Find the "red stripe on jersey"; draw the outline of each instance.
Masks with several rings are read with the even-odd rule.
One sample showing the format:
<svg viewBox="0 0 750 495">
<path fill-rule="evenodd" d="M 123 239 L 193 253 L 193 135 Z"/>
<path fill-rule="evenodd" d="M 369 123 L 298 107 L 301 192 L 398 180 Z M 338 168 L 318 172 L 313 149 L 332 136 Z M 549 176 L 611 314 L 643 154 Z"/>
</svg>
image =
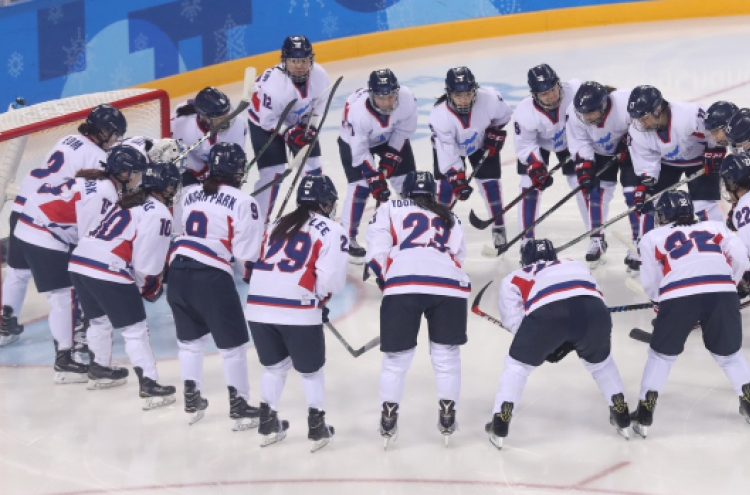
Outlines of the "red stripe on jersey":
<svg viewBox="0 0 750 495">
<path fill-rule="evenodd" d="M 393 222 L 391 218 L 390 220 L 390 229 L 393 241 L 394 246 L 398 244 L 398 241 L 395 229 L 393 225 Z"/>
<path fill-rule="evenodd" d="M 520 289 L 521 293 L 524 303 L 528 300 L 529 295 L 535 283 L 535 280 L 527 280 L 516 276 L 511 280 L 511 284 L 516 285 Z"/>
<path fill-rule="evenodd" d="M 77 192 L 69 201 L 61 200 L 56 200 L 43 204 L 39 205 L 39 209 L 48 217 L 51 222 L 63 224 L 73 224 L 77 223 L 76 210 L 75 208 L 76 204 L 81 198 L 80 192 Z"/>
<path fill-rule="evenodd" d="M 260 100 L 259 100 L 257 91 L 253 93 L 251 100 L 256 113 L 260 111 Z"/>
<path fill-rule="evenodd" d="M 132 242 L 126 240 L 119 245 L 110 252 L 119 257 L 128 263 L 132 263 L 132 253 L 133 249 Z"/>
<path fill-rule="evenodd" d="M 305 271 L 297 284 L 310 292 L 314 292 L 315 284 L 317 276 L 316 273 L 316 264 L 322 247 L 322 243 L 320 240 L 316 240 L 313 246 L 312 252 L 308 262 L 307 261 Z"/>
<path fill-rule="evenodd" d="M 231 248 L 234 235 L 233 220 L 231 217 L 227 217 L 227 226 L 228 234 L 227 239 L 221 239 L 220 241 L 231 254 L 232 252 Z"/>
<path fill-rule="evenodd" d="M 671 267 L 668 260 L 669 256 L 660 252 L 656 247 L 655 249 L 655 259 L 661 263 L 662 267 L 663 275 L 665 276 L 671 271 Z"/>
</svg>

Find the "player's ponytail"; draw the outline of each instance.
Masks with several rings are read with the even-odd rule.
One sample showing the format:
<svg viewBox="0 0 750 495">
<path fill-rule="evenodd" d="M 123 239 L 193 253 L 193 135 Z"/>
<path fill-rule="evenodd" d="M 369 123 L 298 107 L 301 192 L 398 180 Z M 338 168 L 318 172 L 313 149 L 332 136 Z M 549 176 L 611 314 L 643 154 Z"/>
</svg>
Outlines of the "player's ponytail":
<svg viewBox="0 0 750 495">
<path fill-rule="evenodd" d="M 293 239 L 301 229 L 310 219 L 314 212 L 320 211 L 318 207 L 303 203 L 297 207 L 297 209 L 280 218 L 278 222 L 273 229 L 270 238 L 271 243 L 284 239 L 287 240 Z"/>
<path fill-rule="evenodd" d="M 435 106 L 437 106 L 442 103 L 447 101 L 448 97 L 447 93 L 445 93 L 437 99 L 434 105 Z"/>
<path fill-rule="evenodd" d="M 147 199 L 147 194 L 143 189 L 139 189 L 131 192 L 124 193 L 118 201 L 116 205 L 123 209 L 129 209 L 134 207 L 139 206 L 145 203 Z"/>
<path fill-rule="evenodd" d="M 77 178 L 82 178 L 86 180 L 103 180 L 109 178 L 109 175 L 104 170 L 98 169 L 82 169 L 77 172 L 75 176 Z"/>
<path fill-rule="evenodd" d="M 432 212 L 438 215 L 441 219 L 446 229 L 451 230 L 455 224 L 455 221 L 451 211 L 447 206 L 435 201 L 434 197 L 424 196 L 415 196 L 411 198 L 415 205 L 421 208 Z"/>
<path fill-rule="evenodd" d="M 240 184 L 240 179 L 235 176 L 209 176 L 203 183 L 203 191 L 206 196 L 212 196 L 218 193 L 219 188 L 222 184 L 231 187 L 239 188 Z"/>
<path fill-rule="evenodd" d="M 605 91 L 606 89 L 607 94 L 610 94 L 617 90 L 617 88 L 612 86 L 604 85 Z"/>
<path fill-rule="evenodd" d="M 185 116 L 194 115 L 198 112 L 197 111 L 193 103 L 189 103 L 187 104 L 182 106 L 176 109 L 176 116 L 179 117 Z"/>
</svg>

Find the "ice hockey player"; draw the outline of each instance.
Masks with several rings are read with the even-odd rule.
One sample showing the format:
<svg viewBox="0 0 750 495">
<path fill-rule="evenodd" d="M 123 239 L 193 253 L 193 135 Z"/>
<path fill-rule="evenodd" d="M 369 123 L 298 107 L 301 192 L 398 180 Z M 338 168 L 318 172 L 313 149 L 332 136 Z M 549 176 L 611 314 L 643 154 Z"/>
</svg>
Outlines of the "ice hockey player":
<svg viewBox="0 0 750 495">
<path fill-rule="evenodd" d="M 375 70 L 370 74 L 367 88 L 355 91 L 346 101 L 338 143 L 341 160 L 348 183 L 347 194 L 343 207 L 341 222 L 349 237 L 349 253 L 353 262 L 363 263 L 366 250 L 358 244 L 356 239 L 368 197 L 372 194 L 376 201 L 384 202 L 391 196 L 385 179 L 390 181 L 396 191 L 401 191 L 404 178 L 408 172 L 415 170 L 415 162 L 410 140 L 417 127 L 418 112 L 415 97 L 407 87 L 400 85 L 394 73 L 389 69 Z M 375 160 L 376 155 L 380 160 L 378 165 Z"/>
<path fill-rule="evenodd" d="M 413 171 L 406 176 L 400 200 L 389 200 L 378 208 L 367 230 L 367 262 L 384 294 L 380 309 L 380 332 L 383 357 L 380 378 L 380 399 L 382 406 L 380 430 L 386 448 L 398 435 L 397 421 L 407 373 L 416 351 L 418 333 L 423 314 L 427 320 L 431 360 L 435 373 L 438 398 L 438 428 L 447 446 L 448 438 L 457 430 L 456 413 L 458 408 L 461 383 L 460 347 L 467 342 L 467 298 L 471 291 L 469 276 L 461 267 L 467 254 L 462 226 L 455 214 L 436 200 L 436 184 L 431 172 Z"/>
<path fill-rule="evenodd" d="M 500 314 L 504 326 L 514 335 L 495 399 L 492 421 L 486 424 L 485 429 L 492 444 L 501 450 L 503 439 L 507 435 L 514 410 L 517 406 L 529 375 L 545 361 L 556 363 L 574 350 L 597 384 L 609 406 L 611 424 L 627 439 L 630 417 L 619 372 L 611 353 L 611 336 L 612 324 L 610 314 L 597 283 L 584 264 L 570 260 L 558 260 L 553 244 L 547 238 L 527 242 L 522 249 L 522 268 L 511 273 L 502 280 L 499 295 Z"/>
<path fill-rule="evenodd" d="M 708 221 L 696 222 L 693 202 L 686 192 L 677 190 L 665 193 L 656 201 L 655 214 L 659 226 L 642 237 L 639 247 L 642 257 L 641 282 L 648 296 L 659 305 L 640 389 L 638 408 L 632 416 L 634 431 L 645 438 L 652 423 L 658 396 L 665 384 L 672 366 L 683 350 L 688 336 L 696 323 L 701 323 L 704 344 L 726 375 L 740 399 L 740 412 L 750 424 L 750 367 L 742 353 L 742 327 L 737 286 L 750 266 L 747 247 L 720 222 Z"/>
<path fill-rule="evenodd" d="M 325 342 L 322 322 L 328 322 L 328 310 L 325 305 L 332 295 L 345 287 L 348 262 L 347 237 L 342 227 L 333 220 L 338 196 L 332 181 L 326 175 L 303 177 L 297 190 L 297 209 L 283 216 L 269 227 L 264 240 L 259 261 L 255 263 L 250 274 L 246 314 L 260 362 L 264 367 L 261 379 L 260 425 L 258 431 L 262 436 L 261 447 L 283 440 L 290 423 L 279 419 L 278 408 L 287 375 L 292 366 L 300 374 L 303 389 L 308 406 L 308 439 L 312 441 L 312 453 L 324 447 L 333 439 L 334 428 L 325 423 L 324 399 L 325 389 L 324 369 L 325 357 Z"/>
<path fill-rule="evenodd" d="M 286 117 L 279 136 L 273 139 L 269 147 L 258 160 L 259 179 L 254 186 L 255 190 L 271 182 L 284 172 L 287 162 L 286 145 L 295 156 L 305 146 L 313 141 L 317 129 L 309 124 L 313 116 L 321 112 L 328 95 L 324 93 L 330 82 L 328 74 L 314 59 L 313 47 L 306 36 L 288 36 L 283 43 L 281 51 L 281 63 L 265 71 L 257 80 L 249 114 L 250 135 L 254 153 L 258 153 L 271 137 L 285 107 L 293 100 L 297 100 Z M 263 220 L 267 224 L 280 187 L 276 185 L 257 195 Z M 322 174 L 321 146 L 316 142 L 305 164 L 305 173 L 315 175 Z"/>
<path fill-rule="evenodd" d="M 202 418 L 209 402 L 200 395 L 203 375 L 203 357 L 206 346 L 212 336 L 222 356 L 225 380 L 229 391 L 230 418 L 235 420 L 235 431 L 258 426 L 259 408 L 248 405 L 250 387 L 248 373 L 246 345 L 249 339 L 242 302 L 234 282 L 234 262 L 243 267 L 245 262 L 257 261 L 263 234 L 263 225 L 257 203 L 253 198 L 239 190 L 247 164 L 244 150 L 235 143 L 219 143 L 211 148 L 208 162 L 209 172 L 204 183 L 185 187 L 182 192 L 182 212 L 183 234 L 177 238 L 171 249 L 167 298 L 174 316 L 178 342 L 180 367 L 184 385 L 185 411 L 191 415 L 190 425 Z"/>
<path fill-rule="evenodd" d="M 575 172 L 575 164 L 570 160 L 566 132 L 566 112 L 581 84 L 580 80 L 574 79 L 562 83 L 556 72 L 546 63 L 530 68 L 527 75 L 527 80 L 531 95 L 521 100 L 514 112 L 514 143 L 517 160 L 517 172 L 522 176 L 520 186 L 521 192 L 532 187 L 537 189 L 524 198 L 518 210 L 520 228 L 524 230 L 537 220 L 542 191 L 553 183 L 548 174 L 549 155 L 554 152 L 559 163 L 563 163 L 562 172 L 571 188 L 578 187 Z M 584 194 L 578 193 L 576 199 L 586 230 L 589 230 L 588 211 Z M 533 229 L 527 234 L 526 239 L 533 239 L 535 233 Z M 521 249 L 528 240 L 522 240 Z"/>
<path fill-rule="evenodd" d="M 126 351 L 138 378 L 142 409 L 147 410 L 175 403 L 175 387 L 159 385 L 156 365 L 151 347 L 143 299 L 154 303 L 163 293 L 161 277 L 169 247 L 172 227 L 172 217 L 168 209 L 182 178 L 176 165 L 156 162 L 145 165 L 140 189 L 123 195 L 119 201 L 108 209 L 99 225 L 80 241 L 70 258 L 69 271 L 84 313 L 89 319 L 88 344 L 94 358 L 88 368 L 89 390 L 96 390 L 122 385 L 127 381 L 128 369 L 111 366 L 113 330 L 118 329 L 124 338 Z"/>
<path fill-rule="evenodd" d="M 718 146 L 725 147 L 729 146 L 729 142 L 725 132 L 726 127 L 731 118 L 739 109 L 735 104 L 724 101 L 718 101 L 711 105 L 706 111 L 706 115 L 704 119 L 704 126 Z"/>
<path fill-rule="evenodd" d="M 734 113 L 725 126 L 725 134 L 730 145 L 735 152 L 746 151 L 750 151 L 750 109 L 744 108 Z"/>
<path fill-rule="evenodd" d="M 18 324 L 17 319 L 23 305 L 28 283 L 32 275 L 15 233 L 15 229 L 27 198 L 45 184 L 55 187 L 74 177 L 79 170 L 102 168 L 101 163 L 106 161 L 106 150 L 122 139 L 127 129 L 126 118 L 117 108 L 104 104 L 93 108 L 86 119 L 78 128 L 79 134 L 65 136 L 59 140 L 45 158 L 41 167 L 33 170 L 23 179 L 12 207 L 10 219 L 10 234 L 8 259 L 2 287 L 3 301 L 2 327 L 0 327 L 0 348 L 17 340 L 6 338 L 11 335 L 19 336 L 24 327 Z"/>
<path fill-rule="evenodd" d="M 722 215 L 718 207 L 720 192 L 718 171 L 727 149 L 718 147 L 704 127 L 705 110 L 697 103 L 667 102 L 657 88 L 650 86 L 637 86 L 631 93 L 628 103 L 628 111 L 632 119 L 630 131 L 630 152 L 635 171 L 640 181 L 634 196 L 634 205 L 640 214 L 652 203 L 645 203 L 646 197 L 660 192 L 680 181 L 683 173 L 689 176 L 703 169 L 705 174 L 688 183 L 687 187 L 699 219 L 722 221 Z M 649 213 L 643 220 L 642 229 L 644 233 L 653 228 L 653 214 Z"/>
<path fill-rule="evenodd" d="M 434 178 L 439 181 L 438 201 L 447 205 L 455 199 L 466 201 L 474 189 L 467 181 L 466 157 L 475 170 L 486 152 L 487 159 L 475 176 L 477 186 L 491 216 L 499 214 L 502 210 L 502 199 L 500 153 L 505 141 L 507 132 L 503 128 L 510 120 L 512 111 L 499 92 L 489 87 L 479 87 L 473 74 L 466 66 L 449 69 L 445 82 L 445 94 L 438 99 L 430 114 L 429 122 L 434 150 Z M 492 227 L 493 249 L 483 251 L 486 255 L 497 256 L 507 240 L 503 216 L 499 216 Z"/>
<path fill-rule="evenodd" d="M 618 89 L 588 80 L 580 86 L 568 111 L 568 123 L 566 129 L 569 150 L 575 161 L 578 181 L 585 191 L 588 205 L 589 223 L 592 229 L 599 226 L 607 220 L 609 205 L 613 198 L 617 184 L 618 174 L 628 208 L 633 207 L 634 191 L 639 184 L 629 154 L 627 140 L 630 118 L 628 112 L 629 89 Z M 602 260 L 607 247 L 603 231 L 592 236 L 586 259 L 594 269 Z M 629 249 L 625 259 L 628 272 L 637 275 L 640 264 L 638 254 Z M 640 234 L 638 213 L 634 212 L 629 215 L 633 244 L 637 245 Z M 611 160 L 615 161 L 600 177 L 595 177 L 599 170 Z"/>
<path fill-rule="evenodd" d="M 750 156 L 745 151 L 730 155 L 725 158 L 722 164 L 720 174 L 730 202 L 732 207 L 728 215 L 727 226 L 730 230 L 735 231 L 750 253 L 750 195 L 746 193 L 750 192 Z M 738 287 L 750 295 L 750 288 L 744 282 Z"/>
</svg>

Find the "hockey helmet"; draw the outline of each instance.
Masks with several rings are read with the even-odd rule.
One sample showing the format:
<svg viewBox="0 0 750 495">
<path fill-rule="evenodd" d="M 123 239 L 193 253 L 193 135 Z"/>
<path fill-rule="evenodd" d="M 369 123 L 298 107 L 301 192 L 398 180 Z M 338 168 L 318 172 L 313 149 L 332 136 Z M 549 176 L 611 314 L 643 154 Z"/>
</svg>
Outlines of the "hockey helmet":
<svg viewBox="0 0 750 495">
<path fill-rule="evenodd" d="M 85 122 L 91 131 L 92 131 L 105 143 L 114 140 L 121 140 L 125 134 L 127 129 L 127 122 L 125 117 L 120 110 L 108 104 L 101 104 L 91 110 L 87 117 Z"/>
<path fill-rule="evenodd" d="M 561 103 L 564 96 L 564 92 L 559 78 L 555 71 L 546 63 L 534 67 L 529 70 L 527 76 L 527 81 L 534 100 L 536 104 L 545 110 L 550 111 L 558 108 Z M 541 94 L 551 90 L 556 87 L 559 89 L 559 96 L 556 101 L 549 103 L 543 102 L 539 96 Z"/>
<path fill-rule="evenodd" d="M 329 218 L 335 217 L 336 204 L 338 196 L 335 186 L 329 177 L 325 175 L 308 175 L 302 179 L 297 191 L 297 204 L 301 205 L 305 204 L 318 207 L 323 212 L 321 213 Z"/>
<path fill-rule="evenodd" d="M 750 189 L 750 154 L 741 151 L 740 153 L 729 155 L 724 159 L 721 165 L 720 174 L 724 187 L 728 192 L 735 193 L 739 188 Z"/>
<path fill-rule="evenodd" d="M 574 97 L 574 109 L 577 116 L 582 123 L 589 125 L 598 125 L 603 121 L 607 113 L 609 102 L 609 97 L 607 89 L 598 82 L 591 81 L 587 81 L 580 86 Z M 589 120 L 583 116 L 593 114 L 598 111 L 598 116 L 593 120 Z"/>
<path fill-rule="evenodd" d="M 744 108 L 739 110 L 730 118 L 725 127 L 724 130 L 730 144 L 735 147 L 741 147 L 747 151 L 748 145 L 750 141 L 750 109 Z"/>
<path fill-rule="evenodd" d="M 211 148 L 208 160 L 209 172 L 209 177 L 214 176 L 233 177 L 240 181 L 244 174 L 247 161 L 246 155 L 242 147 L 235 143 L 222 142 L 215 145 Z"/>
<path fill-rule="evenodd" d="M 294 83 L 302 83 L 306 81 L 309 75 L 309 72 L 314 62 L 314 55 L 312 45 L 305 35 L 298 35 L 296 36 L 289 36 L 284 40 L 281 51 L 281 58 L 282 68 Z M 309 59 L 310 67 L 303 73 L 293 73 L 289 71 L 286 65 L 288 59 Z"/>
<path fill-rule="evenodd" d="M 726 126 L 730 119 L 739 109 L 736 105 L 730 102 L 722 101 L 718 101 L 713 104 L 707 109 L 704 121 L 705 129 L 710 131 L 723 128 Z"/>
<path fill-rule="evenodd" d="M 665 191 L 657 201 L 655 207 L 655 216 L 660 225 L 666 225 L 675 222 L 679 222 L 692 223 L 694 219 L 694 205 L 688 192 L 680 190 Z"/>
<path fill-rule="evenodd" d="M 526 266 L 543 261 L 556 261 L 558 258 L 552 242 L 547 239 L 534 239 L 526 242 L 521 249 L 521 265 Z"/>
<path fill-rule="evenodd" d="M 398 97 L 400 86 L 395 74 L 388 68 L 374 71 L 370 74 L 368 82 L 369 102 L 375 110 L 384 115 L 390 115 L 397 107 L 399 102 Z M 393 103 L 390 109 L 379 107 L 375 101 L 374 97 L 385 97 L 395 94 L 396 98 Z"/>
<path fill-rule="evenodd" d="M 105 172 L 114 180 L 123 185 L 123 191 L 130 180 L 133 173 L 142 173 L 149 162 L 146 158 L 138 149 L 128 145 L 117 145 L 110 148 L 104 167 Z"/>
<path fill-rule="evenodd" d="M 436 191 L 436 183 L 432 173 L 428 171 L 416 171 L 412 170 L 406 174 L 403 182 L 401 194 L 402 198 L 425 197 L 435 197 Z"/>
<path fill-rule="evenodd" d="M 166 199 L 165 204 L 170 207 L 181 181 L 181 175 L 179 170 L 175 164 L 167 162 L 153 162 L 146 165 L 142 178 L 142 188 L 148 192 L 156 192 L 161 194 Z"/>
<path fill-rule="evenodd" d="M 226 94 L 214 87 L 207 87 L 198 92 L 193 102 L 197 114 L 208 121 L 225 116 L 231 111 L 231 106 L 230 101 Z"/>
<path fill-rule="evenodd" d="M 652 86 L 642 85 L 633 89 L 629 97 L 628 106 L 628 114 L 633 120 L 633 124 L 636 129 L 641 132 L 656 130 L 656 126 L 647 127 L 639 120 L 647 116 L 651 115 L 656 119 L 660 118 L 665 102 L 661 93 L 658 89 Z"/>
<path fill-rule="evenodd" d="M 476 89 L 479 87 L 471 70 L 466 67 L 457 67 L 450 69 L 447 73 L 445 83 L 445 90 L 448 96 L 447 101 L 448 106 L 456 112 L 462 114 L 469 114 L 476 99 Z M 471 101 L 467 104 L 457 104 L 453 99 L 453 95 L 457 93 L 468 93 L 472 93 Z"/>
</svg>

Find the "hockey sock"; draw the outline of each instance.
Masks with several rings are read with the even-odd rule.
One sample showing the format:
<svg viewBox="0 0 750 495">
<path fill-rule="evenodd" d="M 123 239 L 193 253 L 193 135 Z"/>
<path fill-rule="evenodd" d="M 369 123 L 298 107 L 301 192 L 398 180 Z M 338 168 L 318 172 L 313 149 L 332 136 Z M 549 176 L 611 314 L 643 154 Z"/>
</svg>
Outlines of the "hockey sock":
<svg viewBox="0 0 750 495">
<path fill-rule="evenodd" d="M 379 393 L 381 405 L 384 402 L 400 403 L 402 399 L 405 382 L 405 376 L 410 367 L 412 361 L 415 354 L 416 347 L 405 351 L 393 353 L 389 352 L 383 353 L 379 385 Z"/>
<path fill-rule="evenodd" d="M 631 225 L 631 239 L 638 239 L 640 235 L 640 215 L 634 211 L 629 214 L 629 221 Z M 634 206 L 634 187 L 623 187 L 623 193 L 628 210 Z"/>
<path fill-rule="evenodd" d="M 438 179 L 437 182 L 437 201 L 442 204 L 446 205 L 450 204 L 453 198 L 452 192 L 452 188 L 448 179 Z"/>
<path fill-rule="evenodd" d="M 648 353 L 648 359 L 644 371 L 639 396 L 639 400 L 645 400 L 646 394 L 649 390 L 660 392 L 666 382 L 672 366 L 678 357 L 661 354 L 649 348 Z"/>
<path fill-rule="evenodd" d="M 534 187 L 533 190 L 524 197 L 519 208 L 517 208 L 520 228 L 524 230 L 534 223 L 538 217 L 542 192 Z M 527 175 L 523 175 L 521 179 L 519 190 L 519 195 L 528 189 L 532 187 L 531 182 Z M 526 234 L 526 238 L 534 238 L 534 228 Z"/>
<path fill-rule="evenodd" d="M 50 329 L 53 337 L 58 343 L 58 350 L 67 350 L 73 348 L 73 329 L 74 323 L 73 288 L 65 288 L 46 292 L 45 295 L 50 306 L 50 311 L 48 319 Z"/>
<path fill-rule="evenodd" d="M 302 382 L 302 386 L 307 402 L 309 408 L 314 408 L 318 410 L 324 410 L 325 377 L 323 367 L 317 371 L 312 373 L 300 373 Z"/>
<path fill-rule="evenodd" d="M 266 224 L 269 222 L 269 216 L 272 211 L 279 189 L 278 184 L 262 192 L 255 197 L 261 210 L 261 216 Z M 280 175 L 285 171 L 286 164 L 279 164 L 259 169 L 259 179 L 252 190 L 256 190 L 270 182 Z"/>
<path fill-rule="evenodd" d="M 742 385 L 750 382 L 750 366 L 740 350 L 735 353 L 728 356 L 722 356 L 712 353 L 711 354 L 715 361 L 717 362 L 724 372 L 738 396 L 743 396 Z"/>
<path fill-rule="evenodd" d="M 113 327 L 107 315 L 95 318 L 90 320 L 90 324 L 86 336 L 89 350 L 94 353 L 94 361 L 98 364 L 107 367 L 111 367 L 111 361 L 113 337 Z"/>
<path fill-rule="evenodd" d="M 534 366 L 525 364 L 509 356 L 505 357 L 505 366 L 501 376 L 500 383 L 496 396 L 493 410 L 493 414 L 500 412 L 503 402 L 510 402 L 516 405 L 516 409 L 526 383 L 527 379 L 531 373 L 536 367 Z"/>
<path fill-rule="evenodd" d="M 248 401 L 250 388 L 248 372 L 247 353 L 245 345 L 229 349 L 218 349 L 223 359 L 223 368 L 225 379 L 227 386 L 233 386 L 237 391 L 238 395 Z"/>
<path fill-rule="evenodd" d="M 501 212 L 503 208 L 502 201 L 502 189 L 500 179 L 476 179 L 477 187 L 485 203 L 489 215 L 493 217 Z M 500 215 L 494 222 L 494 226 L 504 226 L 504 216 Z"/>
<path fill-rule="evenodd" d="M 583 359 L 581 361 L 592 376 L 596 382 L 600 390 L 610 406 L 614 405 L 611 401 L 612 396 L 620 393 L 624 393 L 624 387 L 617 367 L 611 353 L 610 353 L 605 360 L 599 363 L 591 363 Z"/>
<path fill-rule="evenodd" d="M 590 196 L 589 203 L 590 221 L 591 229 L 598 226 L 607 221 L 610 204 L 613 198 L 617 183 L 609 181 L 602 181 L 599 188 L 595 189 Z"/>
<path fill-rule="evenodd" d="M 695 200 L 694 205 L 696 216 L 703 221 L 709 220 L 723 222 L 724 220 L 723 215 L 720 210 L 718 205 L 718 201 Z"/>
<path fill-rule="evenodd" d="M 579 191 L 575 196 L 576 200 L 584 225 L 585 231 L 591 230 L 589 214 L 588 203 L 587 199 L 582 192 Z M 578 183 L 577 178 L 575 174 L 565 176 L 570 188 L 573 189 L 577 188 L 579 184 Z"/>
<path fill-rule="evenodd" d="M 205 348 L 210 338 L 210 334 L 207 334 L 200 338 L 190 341 L 186 341 L 178 340 L 179 353 L 178 354 L 182 381 L 191 380 L 196 383 L 196 389 L 200 392 L 203 372 L 204 353 Z"/>
<path fill-rule="evenodd" d="M 460 347 L 453 345 L 444 345 L 430 342 L 430 352 L 432 364 L 435 374 L 436 386 L 438 399 L 442 399 L 453 400 L 455 404 L 454 409 L 458 408 L 461 384 L 461 370 Z"/>
<path fill-rule="evenodd" d="M 155 381 L 158 381 L 158 374 L 154 357 L 149 338 L 149 330 L 145 319 L 132 325 L 121 328 L 122 335 L 125 341 L 125 348 L 132 365 L 139 367 L 143 370 L 144 376 L 150 378 Z"/>
<path fill-rule="evenodd" d="M 10 306 L 13 310 L 13 316 L 18 317 L 22 309 L 29 281 L 32 277 L 31 269 L 18 269 L 6 266 L 5 276 L 2 285 L 2 301 L 4 305 Z"/>
<path fill-rule="evenodd" d="M 346 198 L 343 205 L 341 215 L 341 223 L 350 239 L 357 236 L 360 224 L 370 193 L 369 188 L 364 180 L 362 180 L 348 185 Z"/>
<path fill-rule="evenodd" d="M 284 388 L 287 375 L 292 366 L 292 362 L 290 357 L 286 357 L 285 359 L 273 365 L 264 367 L 264 370 L 261 375 L 261 381 L 260 388 L 261 400 L 269 405 L 272 410 L 277 411 L 280 398 Z"/>
</svg>

